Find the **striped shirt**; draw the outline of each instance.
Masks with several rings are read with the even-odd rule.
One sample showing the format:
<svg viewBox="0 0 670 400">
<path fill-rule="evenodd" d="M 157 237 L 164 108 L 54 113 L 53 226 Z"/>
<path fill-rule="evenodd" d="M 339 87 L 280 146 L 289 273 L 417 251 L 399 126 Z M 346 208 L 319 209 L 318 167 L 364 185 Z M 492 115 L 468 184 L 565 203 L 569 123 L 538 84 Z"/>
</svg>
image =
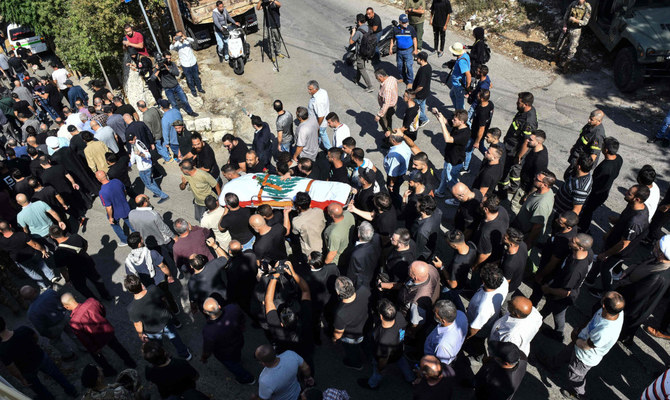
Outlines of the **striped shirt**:
<svg viewBox="0 0 670 400">
<path fill-rule="evenodd" d="M 670 370 L 667 370 L 662 374 L 653 382 L 649 385 L 641 395 L 640 400 L 665 400 L 670 398 Z"/>
<path fill-rule="evenodd" d="M 555 198 L 554 211 L 557 213 L 561 213 L 565 211 L 570 210 L 576 205 L 583 205 L 591 191 L 593 183 L 593 179 L 590 173 L 580 177 L 570 177 L 560 188 Z"/>
<path fill-rule="evenodd" d="M 381 85 L 378 95 L 378 102 L 381 108 L 377 115 L 380 117 L 384 117 L 384 116 L 390 107 L 395 107 L 397 103 L 398 95 L 398 82 L 396 78 L 389 75 Z"/>
</svg>

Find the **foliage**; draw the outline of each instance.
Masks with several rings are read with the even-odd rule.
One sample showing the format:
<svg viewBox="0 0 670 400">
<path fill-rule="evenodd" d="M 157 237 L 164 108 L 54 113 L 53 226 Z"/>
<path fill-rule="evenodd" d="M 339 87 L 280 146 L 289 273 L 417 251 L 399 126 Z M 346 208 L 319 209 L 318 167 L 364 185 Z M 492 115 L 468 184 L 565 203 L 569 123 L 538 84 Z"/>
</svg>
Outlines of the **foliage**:
<svg viewBox="0 0 670 400">
<path fill-rule="evenodd" d="M 0 13 L 6 21 L 30 26 L 38 33 L 47 36 L 52 36 L 59 30 L 59 26 L 61 21 L 59 17 L 65 15 L 65 11 L 67 7 L 68 0 L 2 0 L 0 3 Z"/>
<path fill-rule="evenodd" d="M 453 3 L 460 6 L 465 13 L 472 14 L 486 10 L 495 10 L 505 6 L 506 1 L 502 0 L 455 0 Z"/>
</svg>

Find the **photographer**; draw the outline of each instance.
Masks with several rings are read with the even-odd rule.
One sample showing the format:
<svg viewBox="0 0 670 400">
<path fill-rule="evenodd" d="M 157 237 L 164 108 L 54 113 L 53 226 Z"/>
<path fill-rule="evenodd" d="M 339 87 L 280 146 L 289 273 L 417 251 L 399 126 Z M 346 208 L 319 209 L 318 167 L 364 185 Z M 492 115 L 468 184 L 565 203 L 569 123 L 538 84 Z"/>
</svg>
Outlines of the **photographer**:
<svg viewBox="0 0 670 400">
<path fill-rule="evenodd" d="M 262 6 L 264 9 L 264 22 L 265 26 L 269 31 L 269 46 L 268 51 L 274 62 L 274 57 L 285 57 L 280 52 L 281 47 L 280 31 L 280 13 L 279 8 L 281 7 L 281 3 L 276 0 L 259 0 L 259 1 L 255 9 L 260 10 Z"/>
<path fill-rule="evenodd" d="M 370 32 L 370 28 L 367 24 L 366 19 L 364 14 L 358 14 L 356 17 L 356 28 L 351 29 L 351 34 L 349 44 L 356 46 L 356 73 L 355 82 L 358 86 L 361 76 L 365 82 L 367 93 L 373 92 L 372 83 L 365 69 L 367 60 L 374 56 L 374 47 L 372 56 L 365 54 L 364 41 L 368 41 L 368 36 L 373 35 L 374 37 L 374 33 Z"/>
<path fill-rule="evenodd" d="M 223 2 L 219 0 L 216 3 L 216 7 L 212 13 L 212 17 L 214 25 L 214 29 L 217 45 L 217 52 L 221 63 L 229 59 L 227 45 L 229 35 L 228 30 L 228 24 L 233 24 L 240 26 L 239 22 L 235 22 L 228 12 L 225 8 Z"/>
<path fill-rule="evenodd" d="M 185 37 L 182 31 L 177 31 L 170 46 L 170 50 L 177 51 L 182 69 L 187 81 L 188 86 L 193 96 L 197 98 L 197 92 L 205 93 L 201 85 L 200 75 L 196 57 L 193 51 L 192 45 L 195 40 L 189 37 Z"/>
<path fill-rule="evenodd" d="M 171 105 L 175 108 L 179 107 L 177 99 L 182 103 L 183 107 L 187 114 L 193 117 L 197 117 L 199 115 L 193 111 L 184 92 L 177 79 L 180 73 L 176 64 L 172 62 L 171 55 L 168 51 L 164 53 L 164 58 L 156 57 L 156 63 L 153 69 L 153 73 L 150 79 L 159 81 L 161 86 L 164 90 L 167 97 Z"/>
</svg>

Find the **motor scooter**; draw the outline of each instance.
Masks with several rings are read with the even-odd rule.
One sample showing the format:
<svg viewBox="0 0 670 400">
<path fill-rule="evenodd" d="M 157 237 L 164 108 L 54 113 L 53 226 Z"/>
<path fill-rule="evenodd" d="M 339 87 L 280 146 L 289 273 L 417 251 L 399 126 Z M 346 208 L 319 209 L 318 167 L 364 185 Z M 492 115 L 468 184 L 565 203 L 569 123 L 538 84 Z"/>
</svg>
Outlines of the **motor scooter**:
<svg viewBox="0 0 670 400">
<path fill-rule="evenodd" d="M 244 74 L 244 69 L 246 62 L 250 60 L 250 45 L 246 40 L 246 23 L 244 27 L 240 27 L 233 25 L 229 27 L 228 49 L 229 63 L 233 69 L 235 74 L 240 75 Z"/>
</svg>

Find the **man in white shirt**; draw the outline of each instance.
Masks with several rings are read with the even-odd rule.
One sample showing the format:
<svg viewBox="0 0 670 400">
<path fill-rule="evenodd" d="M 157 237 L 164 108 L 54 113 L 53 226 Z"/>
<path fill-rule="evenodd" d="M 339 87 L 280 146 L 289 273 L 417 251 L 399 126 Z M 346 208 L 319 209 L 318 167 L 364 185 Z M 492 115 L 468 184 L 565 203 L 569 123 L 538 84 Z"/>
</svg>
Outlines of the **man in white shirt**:
<svg viewBox="0 0 670 400">
<path fill-rule="evenodd" d="M 187 81 L 188 86 L 193 96 L 197 98 L 197 92 L 206 93 L 202 88 L 198 65 L 192 46 L 195 41 L 193 38 L 187 37 L 184 35 L 182 31 L 177 31 L 170 46 L 170 50 L 177 51 L 182 69 Z"/>
<path fill-rule="evenodd" d="M 529 299 L 523 296 L 514 296 L 508 303 L 508 313 L 503 316 L 494 323 L 489 338 L 489 343 L 494 341 L 503 342 L 509 342 L 514 344 L 528 357 L 530 349 L 530 344 L 542 325 L 542 316 Z"/>
<path fill-rule="evenodd" d="M 202 227 L 211 229 L 219 246 L 223 249 L 227 250 L 231 241 L 231 237 L 229 231 L 221 232 L 218 227 L 225 210 L 225 208 L 221 207 L 216 197 L 210 195 L 206 197 L 204 202 L 206 209 L 201 218 L 200 225 Z"/>
<path fill-rule="evenodd" d="M 331 111 L 326 117 L 328 127 L 333 128 L 333 146 L 338 148 L 342 148 L 342 141 L 346 138 L 351 136 L 349 127 L 345 124 L 341 123 L 337 114 Z"/>
<path fill-rule="evenodd" d="M 70 75 L 65 68 L 61 68 L 55 63 L 51 63 L 50 65 L 53 69 L 52 75 L 52 79 L 55 81 L 58 88 L 65 97 L 67 97 L 67 92 L 68 88 L 65 82 L 69 79 Z"/>
<path fill-rule="evenodd" d="M 647 207 L 649 214 L 649 223 L 651 221 L 660 201 L 660 190 L 658 186 L 655 182 L 656 178 L 656 171 L 652 166 L 647 164 L 641 167 L 637 177 L 637 182 L 648 187 L 650 192 L 648 199 L 644 202 Z"/>
<path fill-rule="evenodd" d="M 330 148 L 331 144 L 327 132 L 328 123 L 326 117 L 329 113 L 329 98 L 327 92 L 319 87 L 319 83 L 314 80 L 308 81 L 308 92 L 311 96 L 308 106 L 308 111 L 310 116 L 317 119 L 319 126 L 319 139 L 320 143 L 326 150 Z"/>
</svg>

